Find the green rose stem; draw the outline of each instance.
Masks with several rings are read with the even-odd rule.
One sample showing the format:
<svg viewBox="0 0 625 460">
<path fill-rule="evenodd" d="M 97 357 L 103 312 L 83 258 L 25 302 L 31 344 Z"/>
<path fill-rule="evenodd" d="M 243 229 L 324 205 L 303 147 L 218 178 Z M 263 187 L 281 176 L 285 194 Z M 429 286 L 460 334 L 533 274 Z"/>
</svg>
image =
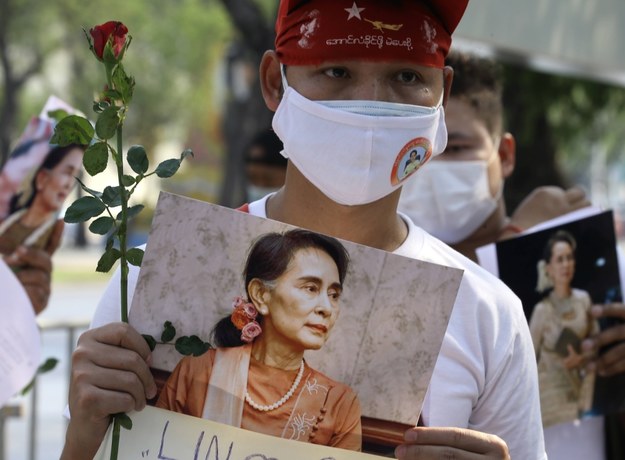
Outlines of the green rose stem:
<svg viewBox="0 0 625 460">
<path fill-rule="evenodd" d="M 122 155 L 118 153 L 116 158 L 118 181 L 120 185 L 121 203 L 121 221 L 119 227 L 118 234 L 120 250 L 120 261 L 121 283 L 120 287 L 121 293 L 121 320 L 128 324 L 128 273 L 129 271 L 127 257 L 126 239 L 128 198 L 125 188 L 121 187 L 123 180 L 123 164 Z M 117 129 L 116 138 L 117 136 L 117 152 L 122 152 L 122 125 L 120 124 Z"/>
</svg>

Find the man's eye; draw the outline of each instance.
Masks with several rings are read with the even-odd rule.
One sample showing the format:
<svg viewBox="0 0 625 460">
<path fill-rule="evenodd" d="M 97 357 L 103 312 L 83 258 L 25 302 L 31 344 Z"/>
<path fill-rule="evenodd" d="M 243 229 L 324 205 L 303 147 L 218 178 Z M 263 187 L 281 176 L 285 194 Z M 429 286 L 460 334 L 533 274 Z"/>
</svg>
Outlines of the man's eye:
<svg viewBox="0 0 625 460">
<path fill-rule="evenodd" d="M 398 73 L 397 78 L 398 81 L 405 84 L 414 83 L 420 81 L 419 75 L 415 72 L 406 70 L 407 71 L 402 71 Z"/>
<path fill-rule="evenodd" d="M 341 294 L 340 291 L 330 291 L 328 294 L 331 299 L 336 301 L 337 300 L 339 299 Z"/>
<path fill-rule="evenodd" d="M 331 69 L 327 69 L 323 72 L 328 76 L 334 78 L 346 78 L 348 75 L 346 69 L 340 68 L 329 68 Z"/>
<path fill-rule="evenodd" d="M 448 144 L 444 152 L 446 154 L 455 154 L 460 153 L 466 150 L 467 149 L 463 146 L 459 145 L 450 145 Z"/>
</svg>

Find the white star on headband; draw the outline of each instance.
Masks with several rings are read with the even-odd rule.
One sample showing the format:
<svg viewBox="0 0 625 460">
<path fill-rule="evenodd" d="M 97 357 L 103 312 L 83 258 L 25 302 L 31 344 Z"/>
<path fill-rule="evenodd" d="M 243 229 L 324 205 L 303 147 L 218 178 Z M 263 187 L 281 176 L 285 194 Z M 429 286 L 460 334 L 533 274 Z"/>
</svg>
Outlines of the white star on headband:
<svg viewBox="0 0 625 460">
<path fill-rule="evenodd" d="M 354 2 L 351 8 L 345 8 L 344 10 L 348 12 L 349 16 L 347 20 L 349 20 L 354 17 L 355 17 L 360 20 L 362 20 L 360 13 L 366 8 L 358 8 L 356 2 Z"/>
</svg>

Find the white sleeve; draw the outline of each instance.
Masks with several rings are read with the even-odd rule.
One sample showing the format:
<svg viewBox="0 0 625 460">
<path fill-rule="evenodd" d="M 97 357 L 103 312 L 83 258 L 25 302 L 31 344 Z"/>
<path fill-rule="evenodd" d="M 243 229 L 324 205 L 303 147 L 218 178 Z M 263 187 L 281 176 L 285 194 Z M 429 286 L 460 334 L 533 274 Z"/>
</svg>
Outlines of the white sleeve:
<svg viewBox="0 0 625 460">
<path fill-rule="evenodd" d="M 480 420 L 472 427 L 486 433 L 496 425 L 498 435 L 507 442 L 512 459 L 546 459 L 543 437 L 539 398 L 536 360 L 533 346 L 525 318 L 521 315 L 515 315 L 517 320 L 512 332 L 514 337 L 499 363 L 497 363 L 492 373 L 487 370 L 487 378 L 484 389 L 474 410 Z"/>
<path fill-rule="evenodd" d="M 508 446 L 512 459 L 541 460 L 546 459 L 541 419 L 535 354 L 526 320 L 519 299 L 500 282 L 484 272 L 480 281 L 475 275 L 475 270 L 466 270 L 431 381 L 423 408 L 423 418 L 426 426 L 457 426 L 497 435 L 505 441 Z"/>
</svg>

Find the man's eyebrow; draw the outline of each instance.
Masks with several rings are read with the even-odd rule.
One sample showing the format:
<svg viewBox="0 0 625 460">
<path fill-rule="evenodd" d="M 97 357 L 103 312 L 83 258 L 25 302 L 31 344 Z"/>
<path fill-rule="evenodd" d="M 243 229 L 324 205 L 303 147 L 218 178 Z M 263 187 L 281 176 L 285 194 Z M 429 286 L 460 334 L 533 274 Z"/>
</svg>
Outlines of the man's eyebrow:
<svg viewBox="0 0 625 460">
<path fill-rule="evenodd" d="M 448 141 L 457 140 L 470 140 L 474 137 L 463 133 L 455 132 L 449 132 L 448 135 Z"/>
</svg>

